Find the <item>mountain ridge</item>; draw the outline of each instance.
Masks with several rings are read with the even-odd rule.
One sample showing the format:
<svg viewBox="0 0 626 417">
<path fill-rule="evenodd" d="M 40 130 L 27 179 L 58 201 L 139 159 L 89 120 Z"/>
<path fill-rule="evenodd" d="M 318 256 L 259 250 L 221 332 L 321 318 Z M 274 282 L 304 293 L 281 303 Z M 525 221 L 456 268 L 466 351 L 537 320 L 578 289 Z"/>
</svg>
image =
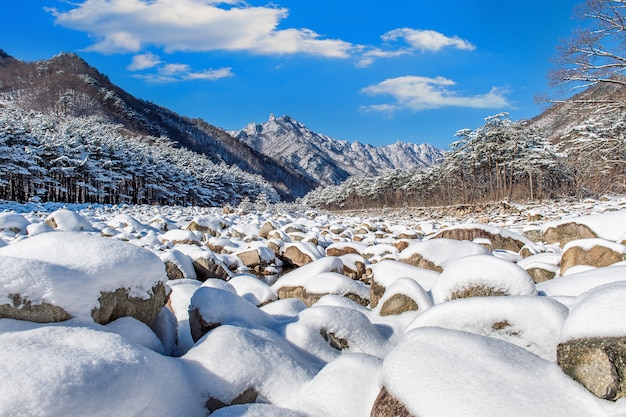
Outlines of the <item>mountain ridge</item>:
<svg viewBox="0 0 626 417">
<path fill-rule="evenodd" d="M 242 129 L 228 132 L 233 136 L 258 151 L 275 159 L 286 161 L 299 167 L 300 172 L 312 178 L 320 178 L 323 185 L 337 184 L 354 175 L 378 175 L 386 170 L 429 166 L 437 163 L 443 158 L 444 152 L 429 144 L 414 144 L 398 141 L 392 144 L 377 146 L 362 143 L 358 141 L 351 142 L 334 139 L 324 134 L 315 132 L 300 122 L 287 115 L 277 117 L 272 113 L 267 121 L 259 124 L 251 122 Z"/>
</svg>

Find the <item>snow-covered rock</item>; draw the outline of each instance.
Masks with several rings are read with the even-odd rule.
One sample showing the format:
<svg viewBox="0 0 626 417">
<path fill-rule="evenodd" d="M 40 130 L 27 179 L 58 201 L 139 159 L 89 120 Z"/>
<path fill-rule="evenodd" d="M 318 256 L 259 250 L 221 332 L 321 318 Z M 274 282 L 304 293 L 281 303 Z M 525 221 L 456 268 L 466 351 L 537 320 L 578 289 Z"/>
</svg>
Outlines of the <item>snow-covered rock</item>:
<svg viewBox="0 0 626 417">
<path fill-rule="evenodd" d="M 535 284 L 526 271 L 515 264 L 490 255 L 474 255 L 459 259 L 446 267 L 431 289 L 434 302 L 438 304 L 448 300 L 477 296 L 530 295 L 536 294 Z"/>
<path fill-rule="evenodd" d="M 81 415 L 98 416 L 204 416 L 207 388 L 193 385 L 188 376 L 189 370 L 183 363 L 131 342 L 117 334 L 82 327 L 45 326 L 30 329 L 0 332 L 0 349 L 3 355 L 0 364 L 0 416 L 77 416 Z"/>
<path fill-rule="evenodd" d="M 123 316 L 132 316 L 150 325 L 166 301 L 165 281 L 167 280 L 163 264 L 158 257 L 149 251 L 131 244 L 84 233 L 66 232 L 56 232 L 38 235 L 7 246 L 0 249 L 3 267 L 0 271 L 0 296 L 4 299 L 3 312 L 12 311 L 20 318 L 47 321 L 44 317 L 36 318 L 36 311 L 42 304 L 55 306 L 67 313 L 64 317 L 90 317 L 96 322 L 104 324 Z"/>
<path fill-rule="evenodd" d="M 446 415 L 498 417 L 502 416 L 519 417 L 535 416 L 546 417 L 568 417 L 574 415 L 597 416 L 607 416 L 607 412 L 600 402 L 577 383 L 566 376 L 557 365 L 508 342 L 475 334 L 433 327 L 426 327 L 411 330 L 385 359 L 383 364 L 382 381 L 384 388 L 374 405 L 371 416 L 409 415 L 423 417 L 437 417 Z"/>
<path fill-rule="evenodd" d="M 561 333 L 561 342 L 557 349 L 558 362 L 565 372 L 595 395 L 601 398 L 612 400 L 626 397 L 626 327 L 626 307 L 623 301 L 626 296 L 626 282 L 618 282 L 597 287 L 579 296 L 571 307 L 571 311 L 564 324 Z"/>
</svg>

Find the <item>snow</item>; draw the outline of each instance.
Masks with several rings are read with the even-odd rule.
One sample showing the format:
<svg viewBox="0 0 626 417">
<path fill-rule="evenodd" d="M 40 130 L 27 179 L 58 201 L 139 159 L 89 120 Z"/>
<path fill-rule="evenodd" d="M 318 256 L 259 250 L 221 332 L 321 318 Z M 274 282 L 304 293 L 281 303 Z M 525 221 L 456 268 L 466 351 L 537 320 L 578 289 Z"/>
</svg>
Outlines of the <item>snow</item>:
<svg viewBox="0 0 626 417">
<path fill-rule="evenodd" d="M 0 213 L 0 230 L 10 229 L 18 233 L 24 234 L 31 223 L 21 215 L 16 213 Z"/>
<path fill-rule="evenodd" d="M 94 230 L 91 224 L 88 220 L 77 213 L 67 209 L 59 209 L 50 214 L 46 219 L 46 222 L 54 221 L 56 225 L 55 229 L 68 232 L 89 231 Z"/>
<path fill-rule="evenodd" d="M 615 337 L 626 338 L 626 306 L 624 302 L 626 295 L 626 282 L 620 281 L 596 287 L 580 295 L 572 305 L 570 309 L 570 313 L 563 326 L 560 337 L 560 342 L 586 338 Z"/>
<path fill-rule="evenodd" d="M 0 416 L 118 415 L 123 416 L 206 416 L 208 398 L 228 403 L 249 389 L 257 393 L 257 403 L 227 406 L 210 414 L 218 416 L 368 416 L 383 384 L 415 416 L 626 416 L 626 402 L 599 400 L 562 372 L 556 361 L 557 343 L 582 337 L 625 337 L 626 263 L 599 268 L 575 267 L 563 276 L 535 285 L 524 269 L 535 267 L 558 269 L 562 249 L 536 241 L 526 245 L 536 254 L 525 259 L 512 251 L 494 251 L 494 256 L 476 243 L 434 239 L 400 239 L 398 234 L 421 226 L 430 234 L 468 223 L 457 218 L 420 218 L 414 213 L 394 218 L 383 213 L 356 215 L 282 211 L 222 213 L 221 209 L 163 206 L 97 206 L 0 202 L 10 216 L 0 216 L 5 225 L 17 222 L 26 227 L 19 233 L 6 229 L 0 233 L 0 306 L 13 302 L 7 296 L 18 293 L 33 303 L 59 303 L 76 318 L 59 323 L 41 324 L 0 318 Z M 89 314 L 101 291 L 127 287 L 133 295 L 145 298 L 159 281 L 167 285 L 170 298 L 150 327 L 132 318 L 122 317 L 104 326 L 94 323 Z M 268 267 L 282 275 L 271 277 L 229 271 L 228 281 L 216 278 L 194 280 L 192 260 L 206 258 L 233 270 L 240 267 L 236 251 L 257 250 Z M 580 219 L 617 205 L 612 202 L 562 206 L 551 203 L 540 208 L 548 222 L 566 215 Z M 65 232 L 48 227 L 44 220 L 56 210 L 69 210 L 90 224 L 81 231 Z M 279 256 L 289 244 L 301 245 L 314 253 L 314 262 L 292 270 L 282 270 Z M 381 317 L 381 305 L 398 293 L 415 300 L 420 310 Z M 518 215 L 493 215 L 500 235 L 526 228 L 528 210 L 520 207 Z M 449 293 L 475 285 L 487 285 L 512 295 L 448 300 Z M 445 266 L 442 274 L 397 261 L 417 249 Z M 299 225 L 294 238 L 304 237 L 320 244 L 293 241 L 279 231 L 269 240 L 254 233 L 266 221 L 280 227 Z M 299 299 L 276 299 L 279 289 L 301 286 L 309 293 L 326 294 L 309 308 Z M 194 343 L 189 326 L 189 310 L 197 309 L 206 322 L 220 324 Z M 361 305 L 341 295 L 352 292 L 369 299 L 372 281 L 386 289 L 376 308 Z M 188 278 L 166 281 L 165 262 L 178 263 Z M 193 218 L 201 225 L 215 227 L 219 238 L 185 230 Z M 344 276 L 344 266 L 355 269 L 363 261 L 368 271 L 356 281 Z M 327 257 L 326 249 L 356 247 L 360 253 Z M 360 243 L 350 241 L 363 226 L 368 229 Z M 408 242 L 412 245 L 398 254 L 395 244 Z M 191 237 L 195 244 L 180 243 L 179 237 Z M 542 227 L 542 221 L 532 221 L 533 227 Z M 617 221 L 612 227 L 626 232 Z"/>
<path fill-rule="evenodd" d="M 286 287 L 303 287 L 310 278 L 324 272 L 340 272 L 343 268 L 343 264 L 339 258 L 335 257 L 325 257 L 294 270 L 280 277 L 272 286 L 273 289 L 277 291 L 281 288 Z"/>
<path fill-rule="evenodd" d="M 604 416 L 608 415 L 598 399 L 569 377 L 554 363 L 543 359 L 513 344 L 489 337 L 453 330 L 431 327 L 424 327 L 410 331 L 389 355 L 384 359 L 382 382 L 389 392 L 403 403 L 412 415 L 423 417 L 435 417 L 447 415 L 497 417 L 504 416 L 515 417 Z"/>
<path fill-rule="evenodd" d="M 455 293 L 477 287 L 489 288 L 507 295 L 536 295 L 535 285 L 533 281 L 525 270 L 515 264 L 490 255 L 475 255 L 461 258 L 451 264 L 443 271 L 431 290 L 434 302 L 438 304 L 450 299 Z"/>
<path fill-rule="evenodd" d="M 237 294 L 252 304 L 256 306 L 276 300 L 278 297 L 275 290 L 254 276 L 250 275 L 239 275 L 230 279 L 228 282 L 235 290 Z"/>
<path fill-rule="evenodd" d="M 311 381 L 304 385 L 299 394 L 292 402 L 292 408 L 304 412 L 313 417 L 323 417 L 327 416 L 346 417 L 369 416 L 373 404 L 380 390 L 379 381 L 382 368 L 382 359 L 364 354 L 356 353 L 349 355 L 342 355 L 324 367 Z"/>
<path fill-rule="evenodd" d="M 186 377 L 187 371 L 182 363 L 135 344 L 116 334 L 81 327 L 43 326 L 38 328 L 4 332 L 0 333 L 0 349 L 2 353 L 0 364 L 0 416 L 76 416 L 80 415 L 99 416 L 172 416 L 188 417 L 205 415 L 202 394 Z"/>
<path fill-rule="evenodd" d="M 193 266 L 192 260 L 186 255 L 180 251 L 175 249 L 169 249 L 161 254 L 160 257 L 161 261 L 166 264 L 171 263 L 175 265 L 182 272 L 183 278 L 190 279 L 195 279 L 197 278 L 195 270 Z"/>
<path fill-rule="evenodd" d="M 556 361 L 556 347 L 559 342 L 559 333 L 568 314 L 568 309 L 558 302 L 545 297 L 525 296 L 511 296 L 507 297 L 476 297 L 464 299 L 458 299 L 437 305 L 421 314 L 407 327 L 407 331 L 421 327 L 439 327 L 469 332 L 492 337 L 510 342 L 528 350 L 547 360 Z"/>
<path fill-rule="evenodd" d="M 279 406 L 286 405 L 306 382 L 312 379 L 315 374 L 314 369 L 305 365 L 301 356 L 275 333 L 266 329 L 237 327 L 239 326 L 222 325 L 208 333 L 181 358 L 203 368 L 203 372 L 198 372 L 195 379 L 198 386 L 210 387 L 209 395 L 223 402 L 228 403 L 248 389 L 253 388 L 259 395 L 261 399 Z"/>
<path fill-rule="evenodd" d="M 370 295 L 370 290 L 368 286 L 359 281 L 355 281 L 341 274 L 334 272 L 323 272 L 308 279 L 304 285 L 305 292 L 312 294 L 336 294 L 340 295 L 353 294 L 365 299 L 369 299 Z"/>
<path fill-rule="evenodd" d="M 406 264 L 401 262 L 390 260 L 385 260 L 371 266 L 373 280 L 379 284 L 387 288 L 398 278 L 405 277 L 412 279 L 422 286 L 426 290 L 430 290 L 439 277 L 440 273 Z"/>
<path fill-rule="evenodd" d="M 447 265 L 462 257 L 474 255 L 487 254 L 488 252 L 485 248 L 475 243 L 444 238 L 437 238 L 416 243 L 408 247 L 400 253 L 398 260 L 403 261 L 408 261 L 413 255 L 419 255 L 432 263 L 445 269 Z"/>
</svg>

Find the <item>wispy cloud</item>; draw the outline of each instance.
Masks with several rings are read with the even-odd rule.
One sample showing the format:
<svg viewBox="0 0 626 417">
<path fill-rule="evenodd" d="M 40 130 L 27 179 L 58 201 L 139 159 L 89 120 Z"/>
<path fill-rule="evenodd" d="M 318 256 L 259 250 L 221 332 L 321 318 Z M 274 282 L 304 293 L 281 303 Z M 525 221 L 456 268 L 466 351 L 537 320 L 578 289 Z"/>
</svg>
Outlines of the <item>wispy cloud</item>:
<svg viewBox="0 0 626 417">
<path fill-rule="evenodd" d="M 404 77 L 391 78 L 360 90 L 365 94 L 375 96 L 384 95 L 393 97 L 394 102 L 367 106 L 363 106 L 361 110 L 368 111 L 385 112 L 390 113 L 397 110 L 407 109 L 413 111 L 419 111 L 429 109 L 435 109 L 447 107 L 484 108 L 506 108 L 511 106 L 506 96 L 508 92 L 505 88 L 493 87 L 488 93 L 473 95 L 462 95 L 452 89 L 456 83 L 452 80 L 442 77 L 435 78 L 416 76 L 402 76 Z"/>
<path fill-rule="evenodd" d="M 347 58 L 354 47 L 351 43 L 335 39 L 326 39 L 310 29 L 278 29 L 278 24 L 288 16 L 288 9 L 277 7 L 253 7 L 239 1 L 187 0 L 84 0 L 65 12 L 52 8 L 46 9 L 53 14 L 58 25 L 87 33 L 96 40 L 87 50 L 105 53 L 137 53 L 147 46 L 161 47 L 166 51 L 207 51 L 218 50 L 245 51 L 256 54 L 305 54 L 335 58 Z"/>
<path fill-rule="evenodd" d="M 412 49 L 423 51 L 431 51 L 436 52 L 444 48 L 449 47 L 461 50 L 471 51 L 477 49 L 472 43 L 457 36 L 450 37 L 438 32 L 431 30 L 421 30 L 406 28 L 399 28 L 385 33 L 381 38 L 385 41 L 394 41 L 401 39 L 408 43 Z"/>
<path fill-rule="evenodd" d="M 131 63 L 127 68 L 128 70 L 133 71 L 143 70 L 153 68 L 161 63 L 159 57 L 151 53 L 146 53 L 144 54 L 135 55 Z"/>
<path fill-rule="evenodd" d="M 208 80 L 212 81 L 234 76 L 231 67 L 223 68 L 194 71 L 189 64 L 177 63 L 166 63 L 157 56 L 151 53 L 146 53 L 133 56 L 131 64 L 127 66 L 128 70 L 136 72 L 135 77 L 143 79 L 152 82 L 171 82 L 193 80 Z"/>
<path fill-rule="evenodd" d="M 370 65 L 378 59 L 385 58 L 394 58 L 400 56 L 413 54 L 416 52 L 438 52 L 445 48 L 451 48 L 466 51 L 474 51 L 476 48 L 472 43 L 457 36 L 447 36 L 439 32 L 431 30 L 404 28 L 398 28 L 385 33 L 380 38 L 387 43 L 386 48 L 378 47 L 373 47 L 367 48 L 361 56 L 357 63 L 357 67 L 366 67 Z M 401 42 L 401 44 L 396 46 L 391 43 Z"/>
</svg>

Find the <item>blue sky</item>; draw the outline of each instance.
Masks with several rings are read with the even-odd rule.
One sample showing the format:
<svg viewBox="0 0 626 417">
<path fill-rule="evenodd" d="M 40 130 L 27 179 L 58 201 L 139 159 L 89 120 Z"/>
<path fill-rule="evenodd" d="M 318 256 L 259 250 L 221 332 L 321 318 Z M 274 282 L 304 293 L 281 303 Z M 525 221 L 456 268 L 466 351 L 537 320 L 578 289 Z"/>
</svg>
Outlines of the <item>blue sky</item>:
<svg viewBox="0 0 626 417">
<path fill-rule="evenodd" d="M 313 130 L 338 139 L 381 145 L 399 140 L 416 143 L 428 142 L 445 149 L 458 129 L 479 127 L 487 116 L 507 110 L 514 120 L 534 117 L 543 110 L 533 97 L 549 92 L 547 78 L 559 39 L 568 37 L 578 22 L 571 17 L 574 6 L 583 0 L 526 0 L 522 1 L 450 0 L 443 2 L 420 0 L 388 0 L 384 2 L 357 0 L 286 0 L 241 2 L 234 0 L 23 0 L 3 3 L 3 23 L 0 27 L 0 48 L 18 59 L 30 61 L 50 58 L 62 51 L 75 52 L 131 94 L 229 130 L 243 128 L 247 123 L 267 121 L 269 114 L 290 115 Z"/>
</svg>

